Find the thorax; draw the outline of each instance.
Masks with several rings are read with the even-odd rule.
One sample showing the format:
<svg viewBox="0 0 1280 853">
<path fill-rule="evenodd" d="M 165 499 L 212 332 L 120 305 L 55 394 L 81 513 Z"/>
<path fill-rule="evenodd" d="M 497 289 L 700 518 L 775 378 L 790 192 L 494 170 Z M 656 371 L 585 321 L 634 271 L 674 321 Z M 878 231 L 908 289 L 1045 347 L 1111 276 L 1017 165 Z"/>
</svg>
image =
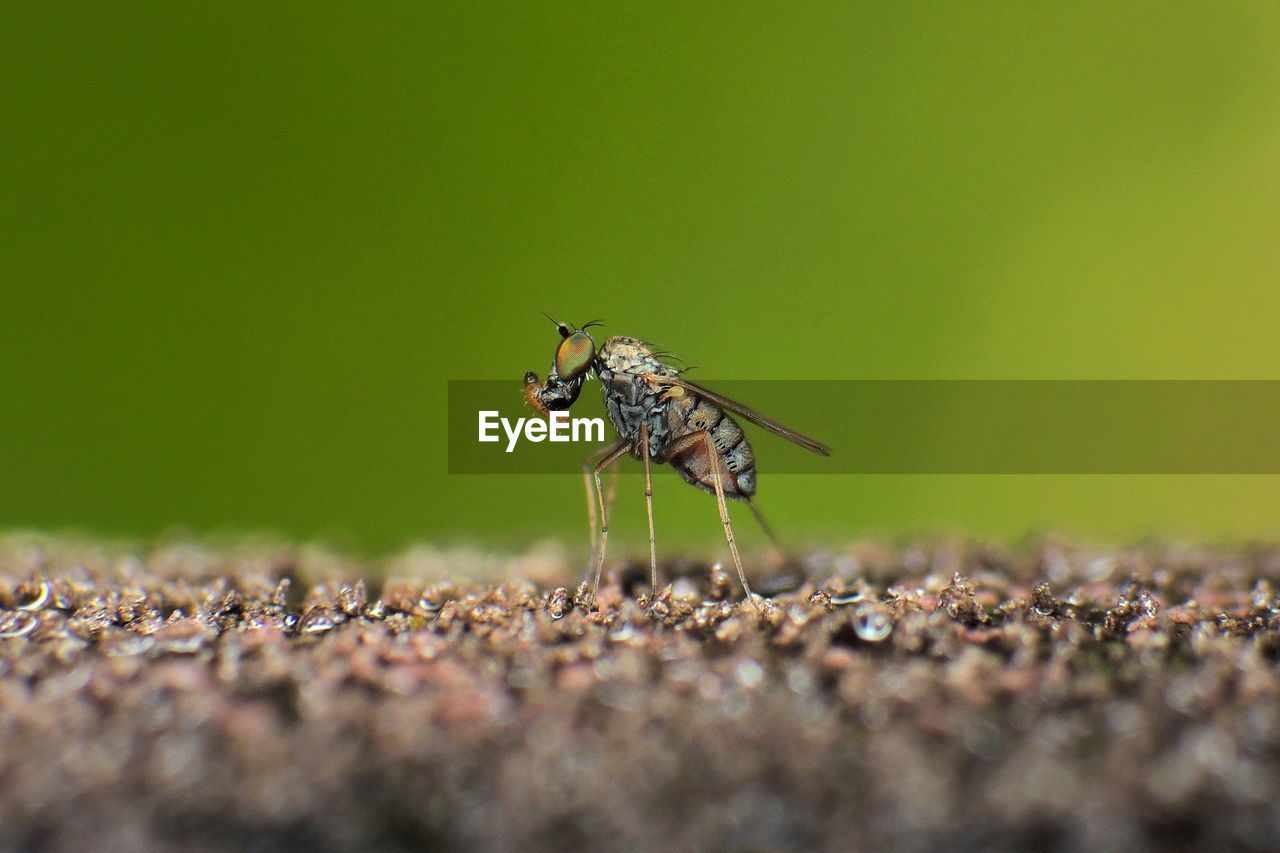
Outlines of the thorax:
<svg viewBox="0 0 1280 853">
<path fill-rule="evenodd" d="M 636 338 L 618 336 L 606 340 L 597 354 L 596 371 L 601 383 L 607 414 L 620 435 L 631 443 L 633 451 L 638 454 L 642 425 L 647 426 L 651 456 L 658 457 L 669 438 L 669 406 L 664 387 L 648 378 L 653 375 L 664 376 L 675 375 L 675 370 L 658 359 L 650 345 Z"/>
<path fill-rule="evenodd" d="M 601 384 L 608 416 L 620 435 L 630 443 L 633 455 L 640 456 L 642 426 L 647 430 L 650 457 L 661 460 L 669 443 L 685 435 L 706 430 L 715 458 L 709 461 L 704 455 L 686 453 L 670 462 L 686 481 L 707 491 L 712 491 L 714 481 L 711 466 L 719 466 L 721 482 L 727 496 L 732 498 L 749 497 L 755 493 L 755 458 L 751 447 L 738 424 L 721 409 L 695 392 L 654 382 L 651 376 L 675 376 L 677 371 L 661 361 L 647 343 L 631 337 L 612 337 L 598 351 L 595 367 Z"/>
</svg>

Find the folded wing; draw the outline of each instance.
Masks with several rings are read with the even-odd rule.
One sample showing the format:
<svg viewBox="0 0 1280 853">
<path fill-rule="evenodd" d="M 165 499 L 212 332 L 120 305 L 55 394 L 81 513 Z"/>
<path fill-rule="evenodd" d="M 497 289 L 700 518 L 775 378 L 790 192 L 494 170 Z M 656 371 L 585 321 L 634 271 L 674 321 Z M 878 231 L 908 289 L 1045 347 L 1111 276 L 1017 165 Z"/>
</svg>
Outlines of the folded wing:
<svg viewBox="0 0 1280 853">
<path fill-rule="evenodd" d="M 646 378 L 659 384 L 684 388 L 705 398 L 722 408 L 807 450 L 823 456 L 830 456 L 830 448 L 818 441 L 776 422 L 746 406 L 678 376 L 662 376 L 651 374 Z"/>
</svg>

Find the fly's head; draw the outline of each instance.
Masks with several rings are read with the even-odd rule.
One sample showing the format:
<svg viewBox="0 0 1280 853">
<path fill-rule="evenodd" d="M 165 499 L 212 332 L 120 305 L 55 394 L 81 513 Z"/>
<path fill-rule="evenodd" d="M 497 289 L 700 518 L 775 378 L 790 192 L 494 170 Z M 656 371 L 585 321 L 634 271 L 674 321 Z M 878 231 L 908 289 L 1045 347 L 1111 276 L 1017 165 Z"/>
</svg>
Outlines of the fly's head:
<svg viewBox="0 0 1280 853">
<path fill-rule="evenodd" d="M 585 374 L 577 379 L 567 382 L 558 377 L 553 367 L 545 383 L 540 381 L 536 373 L 531 371 L 524 375 L 524 393 L 526 401 L 540 414 L 544 416 L 551 411 L 568 409 L 577 399 L 585 379 Z"/>
<path fill-rule="evenodd" d="M 576 329 L 553 319 L 561 338 L 554 354 L 553 363 L 545 382 L 540 381 L 536 373 L 528 371 L 524 378 L 524 392 L 526 401 L 543 416 L 549 411 L 568 409 L 577 399 L 594 363 L 596 355 L 596 346 L 587 329 L 600 321 L 594 321 Z"/>
</svg>

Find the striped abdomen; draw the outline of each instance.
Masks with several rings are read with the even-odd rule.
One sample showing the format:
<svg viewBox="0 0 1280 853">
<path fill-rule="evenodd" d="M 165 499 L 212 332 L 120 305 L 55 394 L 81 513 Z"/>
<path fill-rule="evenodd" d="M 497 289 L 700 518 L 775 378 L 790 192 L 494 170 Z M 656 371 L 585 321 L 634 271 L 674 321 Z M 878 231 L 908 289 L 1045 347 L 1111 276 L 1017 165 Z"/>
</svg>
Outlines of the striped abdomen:
<svg viewBox="0 0 1280 853">
<path fill-rule="evenodd" d="M 667 396 L 668 443 L 682 436 L 706 430 L 720 469 L 720 478 L 726 497 L 742 499 L 754 496 L 756 489 L 756 470 L 754 453 L 739 424 L 719 407 L 691 391 L 682 388 Z M 707 454 L 695 448 L 669 461 L 686 481 L 710 492 L 714 491 L 714 474 Z"/>
</svg>

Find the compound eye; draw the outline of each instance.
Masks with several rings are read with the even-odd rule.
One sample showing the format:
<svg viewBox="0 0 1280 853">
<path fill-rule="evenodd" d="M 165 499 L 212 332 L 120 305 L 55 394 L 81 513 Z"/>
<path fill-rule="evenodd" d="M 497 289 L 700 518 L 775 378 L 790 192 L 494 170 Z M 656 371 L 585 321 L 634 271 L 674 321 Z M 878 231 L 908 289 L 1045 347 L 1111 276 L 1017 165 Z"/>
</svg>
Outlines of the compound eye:
<svg viewBox="0 0 1280 853">
<path fill-rule="evenodd" d="M 560 378 L 567 381 L 575 379 L 587 370 L 595 356 L 595 345 L 591 337 L 585 331 L 579 330 L 572 333 L 561 342 L 555 354 L 555 369 Z"/>
</svg>

